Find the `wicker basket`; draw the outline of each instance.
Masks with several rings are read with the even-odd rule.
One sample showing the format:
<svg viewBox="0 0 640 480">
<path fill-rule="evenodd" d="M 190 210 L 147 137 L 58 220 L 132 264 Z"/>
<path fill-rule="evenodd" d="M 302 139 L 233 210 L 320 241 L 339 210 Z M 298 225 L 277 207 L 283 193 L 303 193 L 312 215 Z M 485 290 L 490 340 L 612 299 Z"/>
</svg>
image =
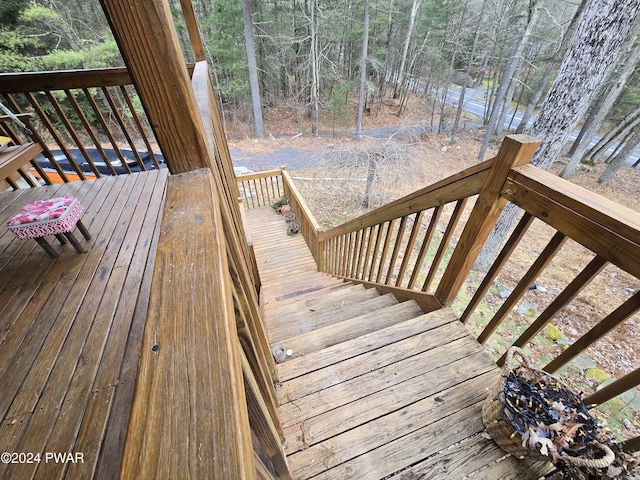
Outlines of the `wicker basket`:
<svg viewBox="0 0 640 480">
<path fill-rule="evenodd" d="M 517 458 L 523 458 L 525 457 L 544 460 L 549 460 L 549 458 L 522 446 L 522 438 L 520 433 L 514 432 L 514 427 L 509 419 L 504 412 L 504 405 L 498 397 L 500 392 L 503 388 L 507 376 L 512 367 L 512 362 L 514 355 L 520 358 L 521 363 L 529 368 L 532 368 L 522 350 L 513 346 L 507 353 L 505 363 L 500 377 L 494 386 L 490 389 L 488 397 L 485 401 L 482 408 L 482 419 L 486 429 L 493 440 L 506 452 Z"/>
<path fill-rule="evenodd" d="M 539 372 L 543 371 L 534 368 L 522 350 L 513 346 L 507 353 L 501 376 L 489 393 L 487 400 L 483 403 L 482 414 L 483 422 L 491 438 L 506 452 L 517 458 L 528 458 L 537 460 L 552 461 L 551 457 L 543 455 L 539 452 L 522 446 L 523 442 L 520 433 L 515 431 L 514 426 L 505 413 L 505 406 L 499 398 L 499 392 L 503 389 L 506 378 L 511 370 L 514 357 L 518 358 L 522 366 Z M 607 467 L 615 460 L 615 455 L 611 449 L 605 445 L 597 443 L 593 445 L 605 454 L 600 458 L 594 459 L 567 456 L 563 456 L 562 460 L 580 467 L 601 468 Z M 548 372 L 543 373 L 549 376 Z M 552 377 L 560 383 L 556 378 Z"/>
</svg>

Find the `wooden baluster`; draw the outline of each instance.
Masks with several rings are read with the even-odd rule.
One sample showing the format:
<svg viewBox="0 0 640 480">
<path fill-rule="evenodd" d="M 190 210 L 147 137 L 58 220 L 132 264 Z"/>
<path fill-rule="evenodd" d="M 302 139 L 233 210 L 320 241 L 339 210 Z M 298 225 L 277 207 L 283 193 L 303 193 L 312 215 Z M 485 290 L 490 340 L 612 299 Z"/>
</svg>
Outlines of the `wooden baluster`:
<svg viewBox="0 0 640 480">
<path fill-rule="evenodd" d="M 594 404 L 599 405 L 619 395 L 640 385 L 640 368 L 638 368 L 633 371 L 616 380 L 584 398 L 584 404 L 587 405 Z"/>
<path fill-rule="evenodd" d="M 421 270 L 427 252 L 430 246 L 437 226 L 443 210 L 443 206 L 439 205 L 433 209 L 432 215 L 419 252 L 418 257 L 414 265 L 413 271 L 407 287 L 409 289 L 413 289 Z"/>
<path fill-rule="evenodd" d="M 605 335 L 615 327 L 640 310 L 640 290 L 631 297 L 576 341 L 546 366 L 544 368 L 545 371 L 552 373 L 556 371 L 574 358 L 596 341 Z"/>
<path fill-rule="evenodd" d="M 139 136 L 143 139 L 148 153 L 155 167 L 156 168 L 160 168 L 150 143 L 141 122 L 139 117 L 136 112 L 135 108 L 127 90 L 124 85 L 120 85 L 120 89 L 129 110 L 132 119 L 138 131 Z M 134 144 L 133 143 L 132 148 L 142 172 L 143 171 L 147 170 L 143 160 Z"/>
<path fill-rule="evenodd" d="M 401 287 L 408 266 L 408 262 L 409 262 L 411 258 L 411 254 L 415 245 L 417 238 L 421 228 L 422 220 L 424 214 L 424 210 L 415 215 L 414 219 L 414 223 L 412 228 L 411 233 L 404 251 L 403 258 L 398 274 L 395 286 Z"/>
<path fill-rule="evenodd" d="M 261 203 L 264 207 L 265 206 L 269 205 L 268 197 L 268 193 L 267 195 L 265 195 L 264 184 L 264 179 L 260 178 L 262 179 L 258 179 L 258 184 L 260 189 L 261 201 L 262 199 Z"/>
<path fill-rule="evenodd" d="M 376 279 L 376 283 L 380 283 L 389 248 L 391 243 L 391 239 L 394 232 L 395 219 L 388 222 L 388 226 L 380 260 L 379 267 Z"/>
<path fill-rule="evenodd" d="M 555 234 L 537 259 L 521 279 L 510 295 L 487 325 L 478 338 L 478 342 L 483 344 L 487 341 L 489 337 L 503 321 L 530 287 L 562 247 L 568 238 L 559 231 Z"/>
<path fill-rule="evenodd" d="M 386 226 L 383 224 L 376 225 L 375 243 L 373 248 L 372 255 L 371 264 L 367 281 L 372 281 L 374 274 L 376 270 L 376 265 L 378 265 L 379 256 L 378 252 L 381 246 L 382 232 Z"/>
<path fill-rule="evenodd" d="M 252 179 L 250 182 L 251 187 L 250 187 L 252 194 L 252 198 L 254 198 L 256 203 L 258 207 L 263 206 L 258 196 L 258 192 L 256 184 L 256 179 Z"/>
<path fill-rule="evenodd" d="M 523 347 L 565 306 L 575 298 L 582 289 L 596 277 L 608 263 L 602 257 L 596 256 L 580 273 L 551 303 L 521 335 L 514 343 L 514 346 Z M 503 366 L 506 354 L 498 360 L 498 364 Z"/>
<path fill-rule="evenodd" d="M 355 231 L 348 234 L 348 240 L 346 248 L 347 255 L 346 258 L 345 271 L 344 275 L 350 277 L 351 277 L 352 265 L 354 258 Z"/>
<path fill-rule="evenodd" d="M 102 87 L 101 90 L 111 109 L 110 115 L 114 117 L 122 135 L 128 140 L 130 145 L 132 143 L 125 124 L 119 109 L 112 95 L 106 87 Z M 117 141 L 112 145 L 126 173 L 131 173 L 130 169 Z"/>
<path fill-rule="evenodd" d="M 394 245 L 387 272 L 385 282 L 385 284 L 392 284 L 392 279 L 393 273 L 395 266 L 400 250 L 408 218 L 408 215 L 401 218 L 400 224 L 395 238 Z"/>
<path fill-rule="evenodd" d="M 363 263 L 361 279 L 366 280 L 370 274 L 370 265 L 372 249 L 374 244 L 374 232 L 379 226 L 371 226 L 367 228 L 367 246 Z"/>
<path fill-rule="evenodd" d="M 422 291 L 426 292 L 434 278 L 442 261 L 443 261 L 453 233 L 460 219 L 466 205 L 468 199 L 465 198 L 457 202 L 451 217 L 437 251 L 424 283 L 422 287 Z"/>
<path fill-rule="evenodd" d="M 107 136 L 112 146 L 116 145 L 116 141 L 104 117 L 100 108 L 94 98 L 91 94 L 88 89 L 84 88 L 83 91 L 96 117 L 102 128 L 103 133 Z M 105 161 L 108 169 L 111 175 L 117 175 L 117 173 L 113 167 L 110 160 L 106 157 Z"/>
<path fill-rule="evenodd" d="M 107 156 L 101 144 L 93 127 L 87 118 L 84 112 L 77 101 L 74 95 L 70 90 L 66 89 L 64 91 L 77 116 L 83 125 L 86 132 L 91 138 L 96 149 L 106 163 L 108 160 Z M 86 154 L 85 158 L 93 173 L 99 178 L 103 175 L 99 171 L 90 155 L 89 156 L 85 149 L 84 153 Z"/>
<path fill-rule="evenodd" d="M 60 120 L 75 143 L 78 149 L 82 154 L 85 160 L 89 161 L 90 157 L 88 153 L 71 122 L 67 117 L 59 102 L 50 91 L 46 91 L 45 94 L 57 113 Z M 73 168 L 82 181 L 86 179 L 82 170 L 66 146 L 64 147 L 65 153 L 69 152 L 67 156 Z"/>
<path fill-rule="evenodd" d="M 343 235 L 338 238 L 338 264 L 337 273 L 340 277 L 344 275 L 344 262 L 345 262 L 344 258 L 345 250 L 344 246 L 345 240 L 345 236 Z"/>
<path fill-rule="evenodd" d="M 359 230 L 357 233 L 357 242 L 356 240 L 357 248 L 357 262 L 355 262 L 355 267 L 353 272 L 351 276 L 354 278 L 362 279 L 362 275 L 360 271 L 363 259 L 363 253 L 365 242 L 364 230 Z"/>
<path fill-rule="evenodd" d="M 510 237 L 492 265 L 487 272 L 481 283 L 477 288 L 473 297 L 467 306 L 460 319 L 465 324 L 472 313 L 476 308 L 491 286 L 494 280 L 513 252 L 522 239 L 535 218 L 535 217 L 525 212 Z"/>
<path fill-rule="evenodd" d="M 31 93 L 24 94 L 40 119 L 54 139 L 54 140 L 62 150 L 68 158 L 72 158 L 70 151 L 65 147 L 59 133 L 42 107 L 36 99 Z M 50 160 L 56 169 L 57 172 L 65 183 L 70 181 L 55 159 L 51 156 Z M 72 162 L 72 167 L 76 163 Z"/>
</svg>

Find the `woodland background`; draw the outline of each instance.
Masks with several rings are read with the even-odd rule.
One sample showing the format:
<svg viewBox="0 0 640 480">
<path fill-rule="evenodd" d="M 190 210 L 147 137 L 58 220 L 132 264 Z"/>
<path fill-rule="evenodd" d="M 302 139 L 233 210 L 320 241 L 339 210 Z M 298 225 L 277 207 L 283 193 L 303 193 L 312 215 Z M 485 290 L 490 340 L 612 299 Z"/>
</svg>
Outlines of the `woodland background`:
<svg viewBox="0 0 640 480">
<path fill-rule="evenodd" d="M 483 122 L 491 136 L 503 134 L 509 106 L 525 112 L 524 125 L 541 103 L 570 44 L 575 24 L 588 1 L 578 0 L 192 0 L 214 75 L 214 83 L 224 110 L 228 133 L 237 122 L 253 124 L 254 112 L 289 106 L 301 133 L 319 134 L 328 125 L 333 132 L 346 130 L 353 122 L 352 103 L 359 92 L 360 74 L 365 66 L 363 109 L 367 115 L 377 115 L 386 98 L 396 99 L 398 117 L 403 116 L 410 95 L 425 95 L 436 101 L 426 102 L 422 124 L 437 131 L 453 128 L 452 139 L 459 127 L 460 109 L 448 109 L 444 99 L 454 85 L 462 90 L 462 98 L 467 88 L 482 89 L 486 103 Z M 98 0 L 3 0 L 0 4 L 0 71 L 9 72 L 70 69 L 116 66 L 123 64 Z M 636 66 L 639 56 L 636 24 L 609 70 L 589 113 L 596 117 L 595 130 L 630 144 L 640 142 L 640 88 Z M 178 0 L 170 0 L 184 45 L 189 45 Z M 362 64 L 365 6 L 368 14 L 366 63 Z M 590 151 L 580 151 L 574 162 L 597 160 Z M 616 87 L 615 98 L 606 109 L 598 105 Z M 252 75 L 259 90 L 252 96 L 250 86 Z M 255 127 L 250 134 L 263 137 L 262 127 Z M 249 36 L 256 47 L 247 56 Z M 189 49 L 185 46 L 185 56 L 191 61 Z"/>
</svg>

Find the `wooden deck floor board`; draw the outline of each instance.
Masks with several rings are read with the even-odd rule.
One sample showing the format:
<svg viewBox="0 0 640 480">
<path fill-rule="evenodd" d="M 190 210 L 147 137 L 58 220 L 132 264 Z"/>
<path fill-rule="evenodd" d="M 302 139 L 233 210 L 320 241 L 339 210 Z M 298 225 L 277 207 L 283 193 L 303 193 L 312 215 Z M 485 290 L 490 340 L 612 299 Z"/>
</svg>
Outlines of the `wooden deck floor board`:
<svg viewBox="0 0 640 480">
<path fill-rule="evenodd" d="M 310 256 L 299 236 L 292 240 L 286 238 L 280 227 L 281 218 L 266 209 L 254 209 L 247 212 L 258 264 L 263 282 L 263 303 L 269 335 L 284 345 L 304 352 L 277 366 L 279 382 L 277 389 L 278 410 L 285 434 L 285 448 L 294 477 L 300 479 L 407 479 L 422 478 L 441 479 L 460 478 L 473 473 L 479 478 L 499 478 L 511 470 L 517 478 L 536 479 L 545 468 L 525 468 L 504 454 L 495 444 L 482 436 L 481 406 L 487 395 L 487 389 L 500 374 L 496 364 L 448 308 L 425 314 L 415 310 L 404 320 L 390 318 L 390 325 L 378 317 L 385 311 L 384 306 L 366 310 L 367 299 L 347 299 L 352 287 L 338 289 L 322 298 L 322 288 L 309 288 L 315 294 L 307 299 L 300 292 L 320 281 L 322 273 L 288 271 L 306 262 L 286 261 L 277 266 L 280 253 L 290 249 L 292 255 Z M 346 298 L 350 312 L 340 319 L 336 307 Z M 279 303 L 278 296 L 293 292 L 285 304 Z M 466 446 L 469 458 L 462 458 L 465 452 L 459 445 Z M 396 304 L 395 308 L 407 308 L 402 304 Z"/>
<path fill-rule="evenodd" d="M 0 349 L 0 378 L 3 382 L 3 395 L 0 401 L 2 417 L 0 447 L 3 451 L 74 451 L 84 453 L 84 464 L 0 465 L 0 478 L 117 478 L 131 403 L 147 303 L 167 171 L 152 171 L 142 173 L 30 190 L 29 195 L 45 198 L 62 194 L 75 194 L 86 209 L 83 220 L 93 238 L 86 242 L 88 253 L 79 255 L 67 244 L 56 259 L 49 259 L 35 242 L 12 239 L 3 249 L 0 245 L 0 279 L 10 274 L 7 285 L 11 285 L 15 274 L 21 289 L 12 293 L 10 302 L 21 302 L 24 306 L 5 326 L 7 331 Z M 23 192 L 0 193 L 0 214 L 5 216 L 26 198 Z M 40 276 L 19 274 L 25 272 L 44 272 Z"/>
</svg>

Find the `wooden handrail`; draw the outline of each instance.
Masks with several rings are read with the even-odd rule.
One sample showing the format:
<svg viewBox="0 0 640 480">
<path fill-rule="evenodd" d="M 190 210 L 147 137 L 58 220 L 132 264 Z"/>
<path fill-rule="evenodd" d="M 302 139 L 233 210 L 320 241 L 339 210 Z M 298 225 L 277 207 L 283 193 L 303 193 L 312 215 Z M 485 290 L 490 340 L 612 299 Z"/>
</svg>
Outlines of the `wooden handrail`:
<svg viewBox="0 0 640 480">
<path fill-rule="evenodd" d="M 215 198 L 210 170 L 201 170 L 169 177 L 168 181 L 161 236 L 159 240 L 148 313 L 144 334 L 134 397 L 121 470 L 121 478 L 178 478 L 186 476 L 193 478 L 256 478 L 247 405 L 243 383 L 242 364 L 222 222 L 219 203 Z"/>
<path fill-rule="evenodd" d="M 8 94 L 73 89 L 112 87 L 133 84 L 129 71 L 124 67 L 103 68 L 33 72 L 0 73 L 0 92 Z M 190 74 L 194 71 L 195 65 L 190 63 L 186 66 Z"/>
<path fill-rule="evenodd" d="M 268 178 L 281 176 L 282 172 L 282 168 L 278 169 L 275 169 L 257 172 L 251 173 L 243 174 L 237 177 L 238 182 L 242 182 L 261 179 L 266 179 Z"/>
<path fill-rule="evenodd" d="M 321 242 L 368 227 L 386 222 L 432 208 L 447 203 L 470 197 L 479 193 L 493 164 L 494 158 L 471 167 L 381 207 L 366 213 L 357 218 L 321 233 L 317 241 Z"/>
<path fill-rule="evenodd" d="M 291 177 L 287 171 L 283 169 L 282 174 L 285 194 L 288 196 L 289 202 L 296 216 L 296 220 L 300 222 L 301 226 L 301 232 L 304 237 L 319 268 L 322 268 L 321 254 L 318 240 L 320 228 L 318 223 L 293 181 Z"/>
<path fill-rule="evenodd" d="M 517 168 L 509 174 L 504 190 L 504 197 L 542 220 L 608 261 L 640 279 L 640 215 L 634 211 L 578 186 L 565 181 L 554 175 L 531 166 Z"/>
<path fill-rule="evenodd" d="M 32 72 L 4 73 L 0 74 L 0 92 L 9 94 L 57 90 L 91 88 L 96 87 L 109 87 L 132 84 L 131 76 L 126 68 L 122 67 L 75 70 L 69 70 L 49 72 Z"/>
</svg>

